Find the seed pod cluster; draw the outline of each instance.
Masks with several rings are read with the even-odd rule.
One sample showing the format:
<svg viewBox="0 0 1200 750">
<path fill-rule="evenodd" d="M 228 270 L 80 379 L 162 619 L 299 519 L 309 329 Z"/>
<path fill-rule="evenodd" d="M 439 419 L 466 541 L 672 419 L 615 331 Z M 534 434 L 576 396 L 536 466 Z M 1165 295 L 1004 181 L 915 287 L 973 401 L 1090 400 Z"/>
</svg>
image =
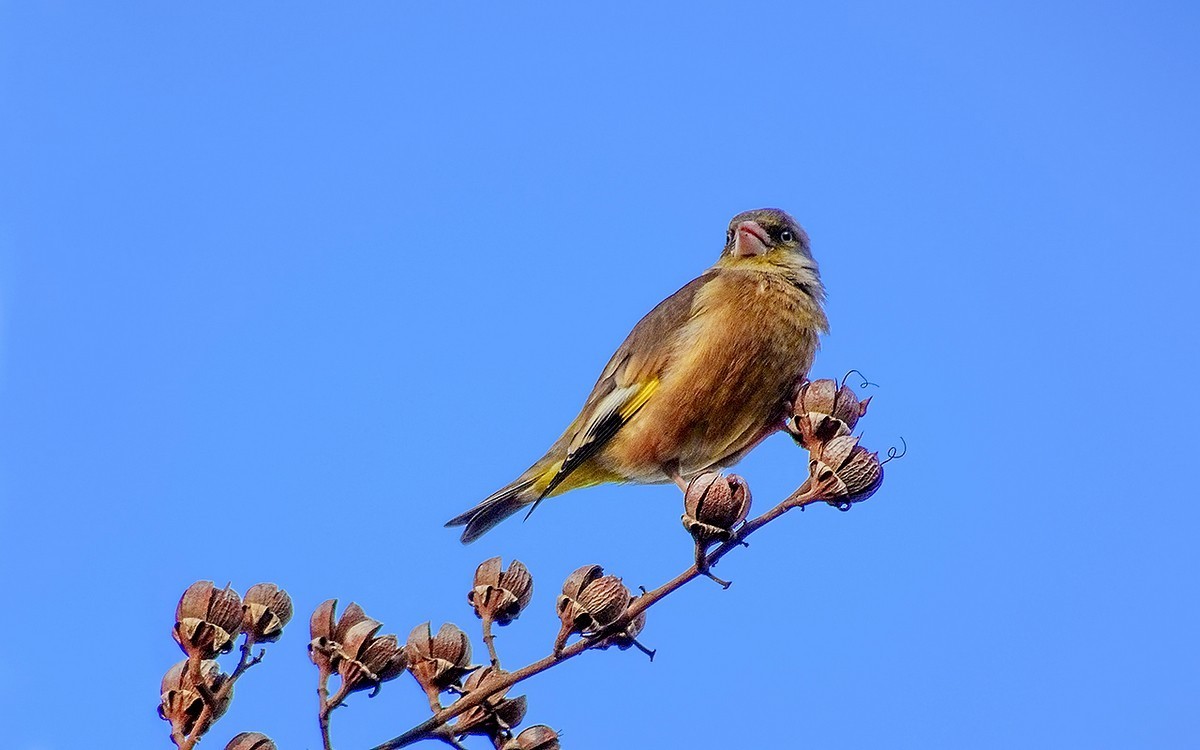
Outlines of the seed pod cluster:
<svg viewBox="0 0 1200 750">
<path fill-rule="evenodd" d="M 383 682 L 391 680 L 403 673 L 407 665 L 406 653 L 394 634 L 377 635 L 383 624 L 367 616 L 359 605 L 352 603 L 345 609 L 340 618 L 335 620 L 336 599 L 331 599 L 319 604 L 310 619 L 309 657 L 325 677 L 336 672 L 341 678 L 340 697 L 369 688 L 375 694 Z"/>
<path fill-rule="evenodd" d="M 159 715 L 172 724 L 172 739 L 176 744 L 193 743 L 210 728 L 213 722 L 225 713 L 231 700 L 234 682 L 263 657 L 251 657 L 253 644 L 277 641 L 292 615 L 292 603 L 287 593 L 274 584 L 261 583 L 251 587 L 244 599 L 230 587 L 218 588 L 210 581 L 198 581 L 187 588 L 178 602 L 172 635 L 188 658 L 168 670 L 163 680 Z M 215 658 L 232 650 L 239 633 L 243 636 L 240 661 L 231 675 L 224 674 Z"/>
<path fill-rule="evenodd" d="M 866 412 L 870 399 L 860 400 L 851 388 L 828 379 L 806 382 L 800 389 L 795 400 L 794 414 L 788 425 L 789 432 L 810 454 L 809 469 L 810 479 L 818 484 L 822 496 L 830 504 L 845 510 L 853 503 L 868 499 L 882 483 L 883 469 L 877 455 L 859 445 L 859 439 L 851 434 L 858 421 Z"/>
<path fill-rule="evenodd" d="M 444 623 L 435 633 L 428 621 L 415 627 L 401 646 L 393 635 L 379 636 L 380 623 L 367 616 L 357 604 L 352 603 L 336 618 L 336 600 L 330 599 L 318 606 L 310 619 L 310 657 L 319 670 L 318 693 L 321 697 L 319 721 L 325 746 L 329 746 L 330 715 L 352 691 L 378 687 L 407 669 L 427 696 L 430 709 L 435 715 L 443 709 L 442 694 L 451 693 L 480 702 L 458 713 L 454 720 L 429 730 L 429 735 L 456 746 L 464 736 L 487 736 L 497 749 L 518 741 L 515 749 L 551 750 L 559 745 L 550 729 L 514 736 L 514 728 L 524 719 L 527 708 L 526 696 L 508 697 L 509 687 L 503 686 L 509 675 L 501 668 L 489 635 L 491 624 L 507 625 L 515 621 L 531 601 L 533 580 L 525 566 L 514 559 L 506 570 L 497 556 L 478 565 L 467 600 L 483 623 L 484 637 L 492 657 L 491 666 L 473 666 L 470 637 L 453 623 Z M 255 609 L 246 622 L 254 621 L 263 638 L 274 634 L 273 621 Z M 247 596 L 247 601 L 267 603 L 275 592 L 263 589 Z M 341 685 L 331 696 L 327 680 L 335 674 L 341 676 Z M 624 642 L 613 642 L 624 649 Z"/>
</svg>

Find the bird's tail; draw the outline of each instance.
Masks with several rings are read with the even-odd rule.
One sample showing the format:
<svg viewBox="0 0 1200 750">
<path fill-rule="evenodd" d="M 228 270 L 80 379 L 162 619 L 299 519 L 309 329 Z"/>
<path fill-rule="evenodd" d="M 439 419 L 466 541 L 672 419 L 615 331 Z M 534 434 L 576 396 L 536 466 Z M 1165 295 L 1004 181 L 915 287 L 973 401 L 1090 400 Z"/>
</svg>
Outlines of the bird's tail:
<svg viewBox="0 0 1200 750">
<path fill-rule="evenodd" d="M 448 521 L 446 527 L 465 526 L 460 540 L 465 544 L 472 542 L 498 524 L 524 507 L 536 503 L 541 497 L 545 482 L 538 482 L 539 476 L 529 478 L 521 478 L 494 493 L 466 512 Z"/>
<path fill-rule="evenodd" d="M 514 481 L 497 491 L 469 510 L 445 523 L 446 527 L 465 526 L 461 538 L 464 544 L 472 542 L 501 522 L 525 507 L 535 508 L 543 499 L 560 495 L 572 490 L 615 481 L 624 481 L 621 476 L 588 463 L 563 470 L 565 460 L 556 457 L 558 444 L 555 448 Z"/>
</svg>

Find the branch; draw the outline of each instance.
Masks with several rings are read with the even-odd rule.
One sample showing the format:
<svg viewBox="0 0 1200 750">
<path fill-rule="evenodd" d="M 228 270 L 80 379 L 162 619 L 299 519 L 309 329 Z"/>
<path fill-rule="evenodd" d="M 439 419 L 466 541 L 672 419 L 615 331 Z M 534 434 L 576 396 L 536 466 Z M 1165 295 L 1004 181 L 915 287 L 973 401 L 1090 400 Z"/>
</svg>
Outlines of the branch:
<svg viewBox="0 0 1200 750">
<path fill-rule="evenodd" d="M 376 746 L 371 750 L 396 750 L 426 739 L 441 739 L 448 723 L 463 713 L 521 682 L 573 658 L 602 642 L 611 635 L 623 632 L 638 616 L 670 594 L 696 578 L 706 576 L 708 569 L 736 547 L 742 546 L 751 534 L 793 508 L 802 508 L 815 502 L 827 501 L 833 488 L 830 479 L 814 481 L 811 477 L 778 504 L 761 515 L 743 524 L 730 538 L 703 557 L 703 565 L 697 562 L 670 581 L 634 599 L 621 617 L 599 632 L 567 646 L 559 655 L 551 654 L 488 684 L 488 689 L 473 691 L 406 732 Z"/>
</svg>

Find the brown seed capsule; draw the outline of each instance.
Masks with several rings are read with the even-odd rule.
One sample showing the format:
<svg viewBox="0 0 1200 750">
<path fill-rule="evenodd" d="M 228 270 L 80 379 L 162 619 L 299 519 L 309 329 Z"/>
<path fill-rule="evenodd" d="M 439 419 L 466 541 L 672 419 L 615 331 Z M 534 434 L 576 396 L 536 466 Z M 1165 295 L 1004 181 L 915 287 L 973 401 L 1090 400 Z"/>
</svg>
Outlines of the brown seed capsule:
<svg viewBox="0 0 1200 750">
<path fill-rule="evenodd" d="M 465 633 L 452 623 L 445 623 L 438 632 L 436 636 L 432 635 L 430 622 L 426 622 L 413 629 L 408 638 L 406 649 L 409 661 L 408 668 L 429 697 L 431 709 L 440 710 L 438 697 L 441 692 L 453 686 L 459 685 L 462 678 L 470 672 L 471 648 L 469 639 Z"/>
<path fill-rule="evenodd" d="M 171 723 L 173 733 L 180 736 L 201 735 L 207 731 L 213 722 L 225 713 L 232 698 L 232 690 L 221 691 L 229 677 L 221 673 L 219 664 L 213 659 L 199 662 L 198 681 L 193 677 L 188 658 L 171 667 L 164 676 L 161 685 L 161 696 L 158 711 L 161 718 Z M 205 694 L 215 700 L 205 713 Z"/>
<path fill-rule="evenodd" d="M 492 694 L 481 704 L 462 713 L 454 726 L 454 733 L 459 736 L 474 734 L 495 737 L 501 736 L 520 723 L 526 712 L 526 699 L 524 695 L 514 699 L 505 698 L 508 688 Z M 480 690 L 490 691 L 493 685 L 507 674 L 495 667 L 488 666 L 478 669 L 467 678 L 463 686 L 464 696 Z"/>
<path fill-rule="evenodd" d="M 225 750 L 277 750 L 277 746 L 270 738 L 263 734 L 258 732 L 244 732 L 233 737 L 227 745 Z"/>
<path fill-rule="evenodd" d="M 883 469 L 877 454 L 868 451 L 858 444 L 858 438 L 846 434 L 835 438 L 824 444 L 810 460 L 810 477 L 822 486 L 822 493 L 827 502 L 842 509 L 848 509 L 850 504 L 867 499 L 882 485 Z"/>
<path fill-rule="evenodd" d="M 468 600 L 479 617 L 505 626 L 515 620 L 531 600 L 533 580 L 528 570 L 520 561 L 514 560 L 506 571 L 501 569 L 501 557 L 494 557 L 480 564 L 476 571 L 472 590 L 468 594 Z"/>
<path fill-rule="evenodd" d="M 242 630 L 255 642 L 272 642 L 278 640 L 285 626 L 292 618 L 293 608 L 290 596 L 276 585 L 272 583 L 260 583 L 250 587 L 243 600 L 243 613 Z"/>
<path fill-rule="evenodd" d="M 573 633 L 592 634 L 615 622 L 626 610 L 631 599 L 630 593 L 617 576 L 603 575 L 603 569 L 597 565 L 587 565 L 574 571 L 564 583 L 562 592 L 557 601 L 557 609 L 562 625 L 555 643 L 555 653 L 561 653 L 568 637 Z"/>
<path fill-rule="evenodd" d="M 381 625 L 373 620 L 368 619 L 359 622 L 349 629 L 341 642 L 337 670 L 342 679 L 345 691 L 354 692 L 369 688 L 376 692 L 382 683 L 393 679 L 403 673 L 407 665 L 405 650 L 399 644 L 396 636 L 392 634 L 375 637 Z"/>
<path fill-rule="evenodd" d="M 715 541 L 728 541 L 733 530 L 745 520 L 751 504 L 751 496 L 747 483 L 738 475 L 723 476 L 715 472 L 709 472 L 696 477 L 689 483 L 685 493 L 685 512 L 682 518 L 683 525 L 699 544 L 707 545 Z"/>
<path fill-rule="evenodd" d="M 407 654 L 395 635 L 376 636 L 382 623 L 367 616 L 359 605 L 351 603 L 335 623 L 336 599 L 330 599 L 318 605 L 310 620 L 310 659 L 326 674 L 336 672 L 341 676 L 345 691 L 354 692 L 369 688 L 377 691 L 381 684 L 402 674 L 407 665 Z"/>
<path fill-rule="evenodd" d="M 833 380 L 823 379 L 806 383 L 801 387 L 795 400 L 793 417 L 789 422 L 788 429 L 801 445 L 812 451 L 819 445 L 841 435 L 850 435 L 859 419 L 866 411 L 871 398 L 859 402 L 854 391 L 844 384 L 840 386 Z"/>
<path fill-rule="evenodd" d="M 607 575 L 595 580 L 581 591 L 577 603 L 592 621 L 588 630 L 598 630 L 614 622 L 627 608 L 632 595 L 619 577 Z"/>
<path fill-rule="evenodd" d="M 560 750 L 561 746 L 556 731 L 545 725 L 534 725 L 527 728 L 503 746 L 503 750 Z"/>
<path fill-rule="evenodd" d="M 173 637 L 187 655 L 208 659 L 232 649 L 233 642 L 241 628 L 243 614 L 241 599 L 231 588 L 217 589 L 211 581 L 198 581 L 187 588 L 177 605 L 176 620 L 173 630 Z"/>
</svg>

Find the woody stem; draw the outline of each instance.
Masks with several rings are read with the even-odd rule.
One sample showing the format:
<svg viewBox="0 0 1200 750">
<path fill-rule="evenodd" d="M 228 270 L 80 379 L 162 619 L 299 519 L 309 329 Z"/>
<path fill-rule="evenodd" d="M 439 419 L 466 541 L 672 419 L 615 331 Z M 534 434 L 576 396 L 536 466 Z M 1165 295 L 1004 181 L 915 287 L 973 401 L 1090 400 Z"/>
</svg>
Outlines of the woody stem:
<svg viewBox="0 0 1200 750">
<path fill-rule="evenodd" d="M 332 750 L 330 727 L 330 714 L 332 710 L 330 703 L 327 684 L 330 673 L 322 668 L 319 675 L 319 682 L 317 691 L 319 700 L 319 708 L 318 717 L 324 750 Z"/>
<path fill-rule="evenodd" d="M 482 618 L 482 637 L 488 650 L 492 666 L 498 670 L 500 667 L 500 661 L 496 651 L 494 643 L 495 637 L 492 632 L 492 618 L 485 614 Z"/>
<path fill-rule="evenodd" d="M 763 514 L 745 523 L 726 541 L 707 554 L 700 553 L 693 564 L 674 578 L 655 589 L 635 598 L 622 616 L 591 638 L 581 640 L 490 683 L 488 690 L 476 690 L 461 697 L 449 706 L 436 711 L 432 717 L 403 733 L 376 746 L 371 750 L 396 750 L 424 740 L 437 738 L 437 731 L 462 713 L 483 703 L 493 696 L 527 679 L 578 656 L 610 635 L 623 632 L 643 612 L 689 582 L 706 574 L 707 569 L 735 548 L 742 545 L 751 534 L 793 508 L 800 508 L 826 499 L 827 485 L 814 481 L 811 477 L 786 498 Z"/>
</svg>

